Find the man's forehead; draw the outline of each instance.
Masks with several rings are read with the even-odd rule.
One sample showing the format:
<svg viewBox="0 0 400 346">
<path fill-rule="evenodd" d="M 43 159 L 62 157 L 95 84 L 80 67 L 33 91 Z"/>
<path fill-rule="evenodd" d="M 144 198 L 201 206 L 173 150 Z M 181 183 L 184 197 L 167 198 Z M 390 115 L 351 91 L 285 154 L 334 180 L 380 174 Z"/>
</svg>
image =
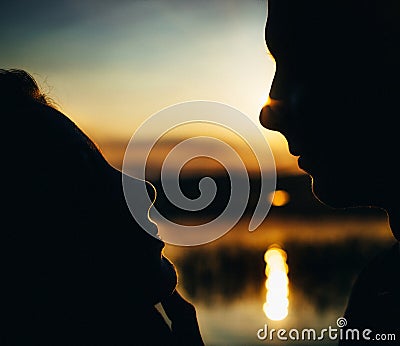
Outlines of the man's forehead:
<svg viewBox="0 0 400 346">
<path fill-rule="evenodd" d="M 367 35 L 373 19 L 371 19 L 371 8 L 364 4 L 360 4 L 360 0 L 338 1 L 304 0 L 268 0 L 268 11 L 266 27 L 266 40 L 281 40 L 281 44 L 301 42 L 302 45 L 306 45 L 309 40 L 313 45 L 316 40 L 320 46 L 329 41 L 343 42 L 354 40 Z"/>
</svg>

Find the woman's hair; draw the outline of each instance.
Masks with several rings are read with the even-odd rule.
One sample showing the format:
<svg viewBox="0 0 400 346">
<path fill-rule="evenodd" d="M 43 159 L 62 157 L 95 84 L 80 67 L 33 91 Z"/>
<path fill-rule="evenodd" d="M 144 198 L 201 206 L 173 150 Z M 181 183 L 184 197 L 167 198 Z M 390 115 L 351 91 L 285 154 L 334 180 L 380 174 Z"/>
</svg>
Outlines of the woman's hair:
<svg viewBox="0 0 400 346">
<path fill-rule="evenodd" d="M 24 70 L 20 69 L 0 69 L 0 104 L 6 118 L 18 111 L 18 118 L 13 120 L 5 119 L 9 121 L 17 122 L 38 137 L 51 138 L 52 134 L 59 140 L 63 141 L 66 148 L 72 148 L 71 144 L 81 143 L 81 150 L 88 150 L 92 152 L 92 156 L 104 160 L 97 145 L 73 122 L 58 110 L 54 103 L 40 88 L 38 84 L 32 75 Z M 30 107 L 24 107 L 27 105 L 32 105 L 34 110 Z M 49 147 L 55 144 L 49 141 Z M 47 113 L 46 108 L 52 111 Z"/>
<path fill-rule="evenodd" d="M 6 100 L 11 101 L 9 100 L 27 101 L 31 100 L 36 101 L 50 106 L 53 104 L 50 100 L 40 89 L 37 83 L 33 77 L 27 72 L 23 70 L 19 69 L 0 69 L 0 98 Z"/>
</svg>

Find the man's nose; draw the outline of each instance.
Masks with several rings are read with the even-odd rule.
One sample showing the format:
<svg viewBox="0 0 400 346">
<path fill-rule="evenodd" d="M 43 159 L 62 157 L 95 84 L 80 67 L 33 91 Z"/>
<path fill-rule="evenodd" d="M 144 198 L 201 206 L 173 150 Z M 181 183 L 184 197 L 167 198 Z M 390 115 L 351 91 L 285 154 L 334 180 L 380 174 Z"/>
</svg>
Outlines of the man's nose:
<svg viewBox="0 0 400 346">
<path fill-rule="evenodd" d="M 284 101 L 275 99 L 269 97 L 267 102 L 261 110 L 260 112 L 259 119 L 262 126 L 268 129 L 275 131 L 280 131 L 284 130 L 288 111 L 287 106 Z"/>
</svg>

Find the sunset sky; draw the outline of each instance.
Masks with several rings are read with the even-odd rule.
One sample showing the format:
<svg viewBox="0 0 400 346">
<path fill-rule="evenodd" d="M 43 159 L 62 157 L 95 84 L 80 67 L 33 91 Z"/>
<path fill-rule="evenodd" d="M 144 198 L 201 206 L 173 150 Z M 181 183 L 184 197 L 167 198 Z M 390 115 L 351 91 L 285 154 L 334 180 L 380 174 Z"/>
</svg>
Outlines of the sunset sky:
<svg viewBox="0 0 400 346">
<path fill-rule="evenodd" d="M 99 146 L 112 164 L 118 166 L 128 141 L 143 121 L 162 109 L 177 103 L 193 100 L 207 100 L 225 103 L 241 111 L 258 124 L 259 110 L 266 100 L 274 72 L 274 62 L 268 57 L 264 37 L 264 28 L 267 15 L 266 1 L 257 0 L 249 1 L 222 0 L 216 1 L 115 1 L 107 0 L 93 1 L 17 1 L 3 2 L 0 14 L 0 68 L 22 68 L 30 72 L 63 112 L 79 125 Z M 269 141 L 278 169 L 282 171 L 299 172 L 295 158 L 288 153 L 286 142 L 282 135 L 265 129 L 258 125 Z"/>
</svg>

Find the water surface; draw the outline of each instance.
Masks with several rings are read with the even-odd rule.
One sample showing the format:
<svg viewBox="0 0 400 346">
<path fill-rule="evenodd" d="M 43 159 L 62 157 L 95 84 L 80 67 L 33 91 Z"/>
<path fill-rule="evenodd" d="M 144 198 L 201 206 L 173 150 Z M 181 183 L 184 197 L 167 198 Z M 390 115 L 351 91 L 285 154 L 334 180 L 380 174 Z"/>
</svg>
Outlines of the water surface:
<svg viewBox="0 0 400 346">
<path fill-rule="evenodd" d="M 379 214 L 371 217 L 360 215 L 333 216 L 309 215 L 303 218 L 294 216 L 280 215 L 270 215 L 259 229 L 251 233 L 246 230 L 248 220 L 244 220 L 224 236 L 208 244 L 191 247 L 182 247 L 166 244 L 165 254 L 174 262 L 179 273 L 179 287 L 183 294 L 196 305 L 201 330 L 207 346 L 245 346 L 275 344 L 334 345 L 338 343 L 326 337 L 322 340 L 302 343 L 298 341 L 262 340 L 257 339 L 257 331 L 266 324 L 270 328 L 298 329 L 311 328 L 319 331 L 330 326 L 337 328 L 336 320 L 343 315 L 350 289 L 357 274 L 366 263 L 382 250 L 394 242 L 386 217 Z M 283 321 L 273 321 L 268 319 L 263 310 L 266 297 L 264 252 L 274 243 L 279 244 L 287 253 L 289 285 L 289 314 Z M 185 220 L 189 222 L 200 222 L 197 220 Z"/>
</svg>

